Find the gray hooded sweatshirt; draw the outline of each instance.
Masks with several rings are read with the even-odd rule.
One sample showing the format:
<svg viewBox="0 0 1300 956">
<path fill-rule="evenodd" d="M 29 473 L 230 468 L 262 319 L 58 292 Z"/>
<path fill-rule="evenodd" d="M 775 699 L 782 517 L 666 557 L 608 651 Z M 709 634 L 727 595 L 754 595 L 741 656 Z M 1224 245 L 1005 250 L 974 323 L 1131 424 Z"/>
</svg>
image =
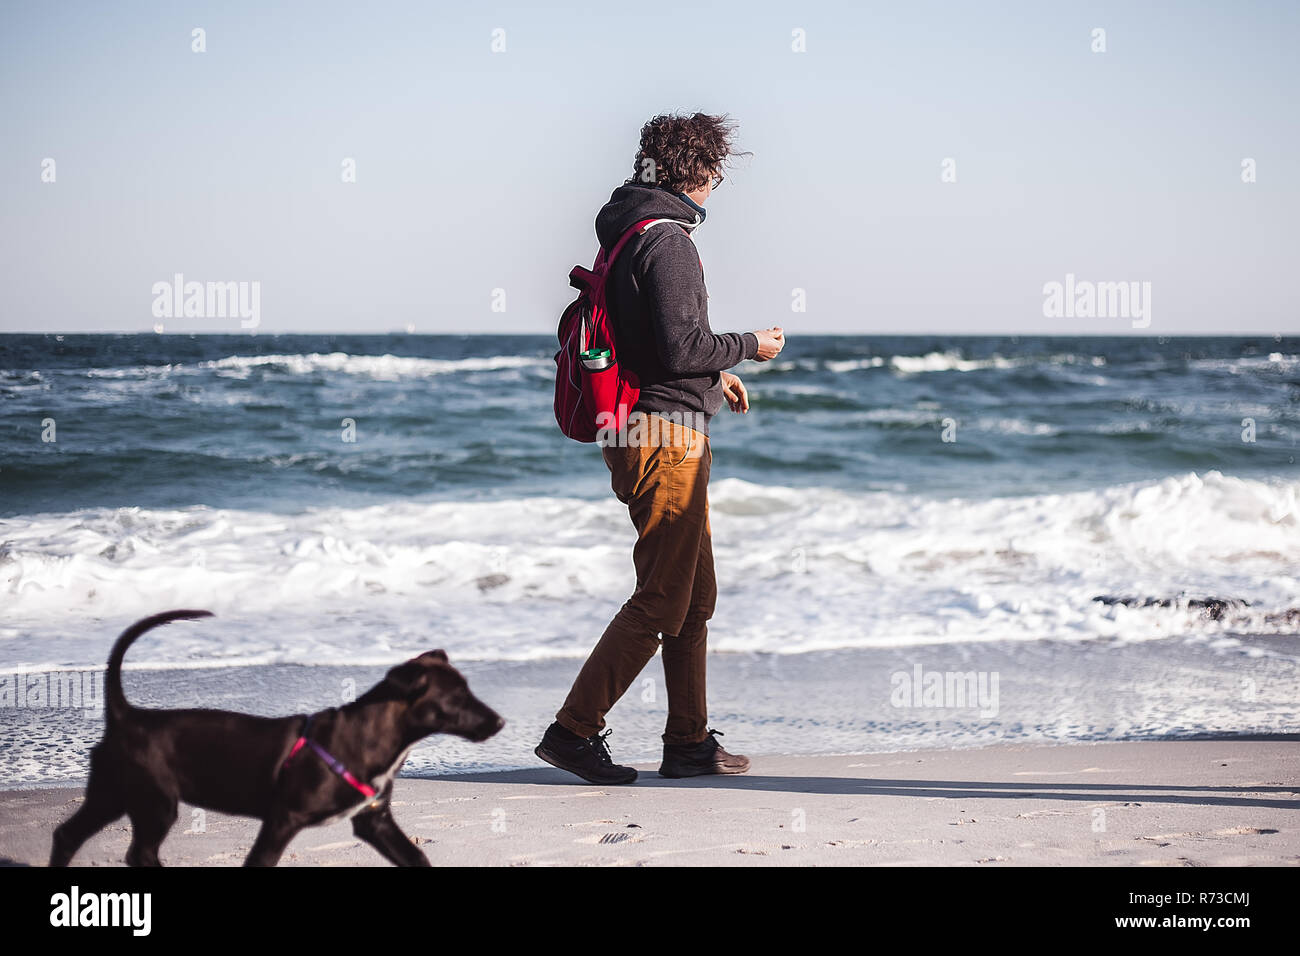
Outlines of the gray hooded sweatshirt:
<svg viewBox="0 0 1300 956">
<path fill-rule="evenodd" d="M 625 230 L 644 218 L 671 218 L 685 224 L 660 223 L 631 238 L 620 253 L 607 284 L 606 297 L 615 333 L 618 362 L 638 375 L 642 391 L 634 410 L 686 414 L 680 421 L 707 433 L 709 420 L 724 404 L 719 372 L 757 355 L 758 341 L 753 332 L 713 334 L 707 318 L 707 295 L 700 256 L 688 232 L 704 221 L 704 209 L 685 196 L 654 185 L 630 183 L 616 188 L 595 219 L 595 229 L 602 248 L 611 250 Z"/>
</svg>

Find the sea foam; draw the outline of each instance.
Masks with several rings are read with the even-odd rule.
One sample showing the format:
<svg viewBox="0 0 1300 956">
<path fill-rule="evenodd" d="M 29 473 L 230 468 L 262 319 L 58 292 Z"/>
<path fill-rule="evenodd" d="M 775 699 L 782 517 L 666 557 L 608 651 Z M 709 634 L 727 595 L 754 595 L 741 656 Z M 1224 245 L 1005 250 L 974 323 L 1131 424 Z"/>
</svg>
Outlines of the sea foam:
<svg viewBox="0 0 1300 956">
<path fill-rule="evenodd" d="M 175 510 L 101 509 L 0 519 L 0 599 L 7 609 L 0 637 L 0 669 L 100 665 L 112 635 L 136 618 L 172 607 L 207 607 L 219 614 L 212 623 L 157 632 L 132 653 L 133 666 L 385 660 L 427 648 L 431 639 L 469 659 L 521 659 L 583 655 L 633 586 L 631 524 L 615 499 L 534 497 L 491 501 L 412 501 L 284 514 L 199 507 Z M 1235 634 L 1294 634 L 1287 613 L 1300 605 L 1300 482 L 1251 480 L 1210 472 L 1072 493 L 982 499 L 763 485 L 730 478 L 713 482 L 711 512 L 720 596 L 710 640 L 714 650 L 789 653 L 826 649 L 1000 640 L 1145 640 L 1190 634 L 1219 635 L 1231 651 Z M 1215 621 L 1185 599 L 1234 600 L 1231 610 Z M 1097 601 L 1103 595 L 1132 595 L 1135 606 Z M 1170 599 L 1169 606 L 1139 606 L 1146 598 Z"/>
</svg>

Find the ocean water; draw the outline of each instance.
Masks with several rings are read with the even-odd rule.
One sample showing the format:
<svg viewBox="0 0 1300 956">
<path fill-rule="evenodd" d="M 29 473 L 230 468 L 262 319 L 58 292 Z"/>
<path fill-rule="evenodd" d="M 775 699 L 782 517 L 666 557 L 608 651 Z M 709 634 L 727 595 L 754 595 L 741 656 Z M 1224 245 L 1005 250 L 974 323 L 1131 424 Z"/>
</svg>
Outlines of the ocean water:
<svg viewBox="0 0 1300 956">
<path fill-rule="evenodd" d="M 611 492 L 598 448 L 565 440 L 551 417 L 554 344 L 549 336 L 360 336 L 0 335 L 0 674 L 102 666 L 112 637 L 135 618 L 174 606 L 211 608 L 216 619 L 158 630 L 133 647 L 127 665 L 138 670 L 283 666 L 380 667 L 437 645 L 461 662 L 579 661 L 632 588 L 632 526 Z M 1033 647 L 1067 674 L 1077 647 L 1154 642 L 1172 662 L 1191 643 L 1235 674 L 1267 660 L 1277 706 L 1227 709 L 1226 729 L 1295 730 L 1300 597 L 1300 338 L 793 337 L 778 360 L 737 369 L 751 391 L 751 413 L 714 418 L 711 510 L 721 595 L 709 639 L 714 650 L 751 655 L 830 655 L 945 647 L 967 660 L 982 647 Z M 1157 724 L 1179 725 L 1178 686 L 1166 687 Z"/>
<path fill-rule="evenodd" d="M 172 605 L 210 607 L 226 621 L 276 620 L 276 629 L 210 649 L 212 626 L 187 639 L 171 632 L 132 653 L 134 664 L 382 659 L 420 647 L 431 627 L 447 630 L 458 654 L 484 659 L 577 655 L 630 587 L 630 523 L 611 493 L 598 449 L 563 439 L 552 420 L 553 347 L 546 336 L 7 336 L 0 339 L 0 665 L 34 667 L 101 662 L 105 627 Z M 795 337 L 776 362 L 742 367 L 754 400 L 748 416 L 722 411 L 712 424 L 715 464 L 711 498 L 722 592 L 716 648 L 784 652 L 941 641 L 1162 636 L 1187 626 L 1286 632 L 1300 603 L 1300 339 L 1243 339 Z M 1178 599 L 1235 601 L 1216 622 Z M 1142 607 L 1095 601 L 1100 596 L 1175 603 Z"/>
</svg>

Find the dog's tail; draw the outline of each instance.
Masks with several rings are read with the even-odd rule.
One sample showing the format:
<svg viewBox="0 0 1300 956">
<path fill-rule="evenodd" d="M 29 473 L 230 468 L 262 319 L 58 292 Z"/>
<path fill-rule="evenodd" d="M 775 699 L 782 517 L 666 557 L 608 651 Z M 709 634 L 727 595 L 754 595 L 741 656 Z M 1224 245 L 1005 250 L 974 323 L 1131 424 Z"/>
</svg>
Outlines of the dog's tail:
<svg viewBox="0 0 1300 956">
<path fill-rule="evenodd" d="M 182 609 L 165 612 L 142 619 L 129 627 L 119 636 L 110 653 L 105 678 L 106 720 L 109 724 L 126 716 L 131 708 L 125 697 L 121 683 L 121 668 L 126 651 L 138 637 L 155 627 L 175 620 L 194 619 L 213 616 L 211 611 Z"/>
</svg>

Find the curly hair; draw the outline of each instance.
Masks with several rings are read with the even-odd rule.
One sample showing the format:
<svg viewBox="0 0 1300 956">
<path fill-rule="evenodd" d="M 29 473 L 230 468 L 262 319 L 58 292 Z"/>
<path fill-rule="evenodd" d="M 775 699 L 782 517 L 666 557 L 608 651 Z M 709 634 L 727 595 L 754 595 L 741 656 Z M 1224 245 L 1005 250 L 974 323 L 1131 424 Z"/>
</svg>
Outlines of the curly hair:
<svg viewBox="0 0 1300 956">
<path fill-rule="evenodd" d="M 689 192 L 699 188 L 734 156 L 753 155 L 747 152 L 736 152 L 732 143 L 735 127 L 726 114 L 716 116 L 697 112 L 691 115 L 663 114 L 654 117 L 643 126 L 640 135 L 640 145 L 634 161 L 634 174 L 625 182 L 656 184 L 675 192 Z"/>
</svg>

